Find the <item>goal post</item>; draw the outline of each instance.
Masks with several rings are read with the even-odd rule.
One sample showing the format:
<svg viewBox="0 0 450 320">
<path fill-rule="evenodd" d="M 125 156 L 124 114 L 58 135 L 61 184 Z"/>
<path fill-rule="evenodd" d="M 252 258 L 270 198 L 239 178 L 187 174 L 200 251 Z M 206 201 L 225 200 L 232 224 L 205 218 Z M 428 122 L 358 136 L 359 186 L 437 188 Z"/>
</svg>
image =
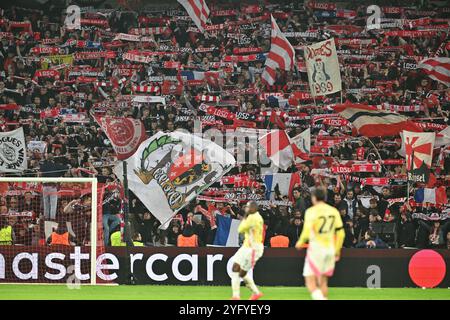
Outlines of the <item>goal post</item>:
<svg viewBox="0 0 450 320">
<path fill-rule="evenodd" d="M 89 252 L 89 261 L 82 267 L 87 270 L 89 264 L 89 280 L 81 283 L 93 285 L 97 284 L 97 257 L 100 249 L 104 248 L 102 237 L 102 225 L 98 223 L 102 211 L 103 189 L 98 188 L 97 178 L 65 177 L 0 177 L 0 282 L 35 283 L 48 283 L 47 278 L 39 276 L 45 271 L 41 270 L 37 273 L 28 270 L 35 267 L 31 258 L 27 258 L 31 261 L 17 262 L 17 255 L 25 253 L 27 257 L 33 257 L 33 252 L 40 253 L 53 251 L 58 254 L 58 249 L 68 253 L 76 246 L 80 246 L 85 253 Z M 12 231 L 14 238 L 11 242 L 7 241 L 9 236 L 8 229 Z M 42 261 L 36 262 L 40 268 Z M 62 261 L 60 265 L 68 263 Z M 54 267 L 53 272 L 59 268 Z M 48 269 L 45 274 L 49 274 Z"/>
</svg>

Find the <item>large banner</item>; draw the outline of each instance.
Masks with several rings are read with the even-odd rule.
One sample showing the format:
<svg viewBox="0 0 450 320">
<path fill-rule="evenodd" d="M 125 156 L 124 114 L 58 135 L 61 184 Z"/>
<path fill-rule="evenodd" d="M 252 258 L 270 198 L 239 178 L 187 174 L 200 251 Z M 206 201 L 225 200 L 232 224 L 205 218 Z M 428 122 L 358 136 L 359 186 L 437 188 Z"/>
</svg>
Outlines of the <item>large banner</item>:
<svg viewBox="0 0 450 320">
<path fill-rule="evenodd" d="M 154 216 L 166 227 L 172 216 L 192 200 L 205 189 L 218 180 L 235 165 L 235 159 L 231 154 L 210 140 L 206 140 L 188 133 L 176 131 L 169 133 L 159 132 L 142 143 L 134 154 L 126 160 L 128 169 L 128 186 Z M 120 164 L 115 167 L 114 172 L 119 178 L 123 180 L 123 168 Z"/>
<path fill-rule="evenodd" d="M 341 91 L 341 79 L 338 59 L 334 39 L 330 39 L 305 47 L 305 62 L 307 70 L 309 83 L 312 96 L 321 96 L 330 94 Z"/>
<path fill-rule="evenodd" d="M 435 133 L 431 132 L 421 133 L 417 132 L 403 131 L 403 144 L 405 152 L 405 158 L 408 175 L 408 180 L 418 182 L 427 183 L 429 179 L 432 160 L 435 137 Z"/>
<path fill-rule="evenodd" d="M 98 282 L 126 284 L 129 279 L 130 267 L 138 284 L 169 285 L 229 285 L 232 273 L 233 257 L 238 248 L 209 247 L 189 248 L 167 247 L 107 247 L 106 252 L 98 255 L 96 273 Z M 330 287 L 379 287 L 383 288 L 398 287 L 421 287 L 425 284 L 447 289 L 450 279 L 450 250 L 383 249 L 369 250 L 347 249 L 343 248 L 341 260 L 337 263 L 334 276 L 330 280 Z M 90 282 L 90 256 L 89 247 L 49 246 L 0 246 L 0 283 L 66 283 L 73 284 Z M 265 248 L 263 256 L 252 271 L 255 281 L 262 286 L 304 286 L 304 281 L 300 274 L 305 260 L 305 251 L 298 252 L 293 248 Z M 433 271 L 432 275 L 421 271 L 425 268 Z M 129 260 L 130 254 L 140 258 Z M 431 265 L 426 263 L 431 258 Z M 57 253 L 63 258 L 58 258 Z"/>
<path fill-rule="evenodd" d="M 124 160 L 133 155 L 136 150 L 139 146 L 141 142 L 147 138 L 145 127 L 140 119 L 126 118 L 122 117 L 96 116 L 94 118 L 101 127 L 107 136 L 117 154 L 117 158 L 120 160 Z"/>
<path fill-rule="evenodd" d="M 7 132 L 0 132 L 0 172 L 19 172 L 24 171 L 27 167 L 26 147 L 24 133 L 22 127 L 15 130 Z"/>
</svg>

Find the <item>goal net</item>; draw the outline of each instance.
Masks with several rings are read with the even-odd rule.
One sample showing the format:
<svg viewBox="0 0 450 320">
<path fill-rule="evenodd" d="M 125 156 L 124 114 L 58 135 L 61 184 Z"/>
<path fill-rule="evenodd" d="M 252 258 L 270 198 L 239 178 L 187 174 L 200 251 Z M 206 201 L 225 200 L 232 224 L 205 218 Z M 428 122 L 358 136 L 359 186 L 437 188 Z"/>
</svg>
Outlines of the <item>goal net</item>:
<svg viewBox="0 0 450 320">
<path fill-rule="evenodd" d="M 29 283 L 60 283 L 97 284 L 96 267 L 96 257 L 104 251 L 102 221 L 103 187 L 98 187 L 96 178 L 17 178 L 1 177 L 0 182 L 0 282 Z"/>
</svg>

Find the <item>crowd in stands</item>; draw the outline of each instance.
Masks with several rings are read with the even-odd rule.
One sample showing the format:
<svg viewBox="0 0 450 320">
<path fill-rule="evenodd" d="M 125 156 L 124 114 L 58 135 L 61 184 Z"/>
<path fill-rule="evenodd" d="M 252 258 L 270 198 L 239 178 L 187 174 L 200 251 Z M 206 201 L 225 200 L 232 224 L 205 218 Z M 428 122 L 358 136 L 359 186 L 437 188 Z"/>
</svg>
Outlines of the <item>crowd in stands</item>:
<svg viewBox="0 0 450 320">
<path fill-rule="evenodd" d="M 81 30 L 69 29 L 65 26 L 66 8 L 51 0 L 45 6 L 0 8 L 0 130 L 4 132 L 23 127 L 27 144 L 28 169 L 17 176 L 60 177 L 97 177 L 100 184 L 107 187 L 102 197 L 102 224 L 104 245 L 123 245 L 123 240 L 116 237 L 123 227 L 121 192 L 113 169 L 118 160 L 109 140 L 95 120 L 94 115 L 129 117 L 142 120 L 148 137 L 160 131 L 173 131 L 181 128 L 193 131 L 195 122 L 200 122 L 203 129 L 216 128 L 286 129 L 290 137 L 311 128 L 311 160 L 295 164 L 286 170 L 271 167 L 278 173 L 297 173 L 300 181 L 285 194 L 267 187 L 263 178 L 268 169 L 267 163 L 239 163 L 227 176 L 248 175 L 255 182 L 250 187 L 217 182 L 208 189 L 208 197 L 196 199 L 180 211 L 164 231 L 161 224 L 131 192 L 129 204 L 129 220 L 133 243 L 148 246 L 206 246 L 215 242 L 218 215 L 239 219 L 244 215 L 243 205 L 250 199 L 260 200 L 260 212 L 265 222 L 265 246 L 294 246 L 301 232 L 306 208 L 311 206 L 310 192 L 321 186 L 328 190 L 327 202 L 338 209 L 344 222 L 346 234 L 344 248 L 386 248 L 409 247 L 450 249 L 450 203 L 436 204 L 419 203 L 414 197 L 419 185 L 407 183 L 399 136 L 371 138 L 358 136 L 350 125 L 322 121 L 334 111 L 326 106 L 342 102 L 376 105 L 428 124 L 426 131 L 440 131 L 449 124 L 450 89 L 416 68 L 418 61 L 431 56 L 449 57 L 449 8 L 445 1 L 365 1 L 344 1 L 337 3 L 318 1 L 206 1 L 211 9 L 211 30 L 200 33 L 182 7 L 176 3 L 156 7 L 137 1 L 121 1 L 113 8 L 101 1 L 83 1 Z M 29 190 L 13 193 L 6 187 L 0 189 L 0 244 L 34 245 L 59 244 L 89 244 L 88 223 L 90 199 L 80 193 L 60 197 L 61 185 L 44 183 L 48 196 Z M 342 76 L 343 92 L 315 99 L 310 96 L 302 46 L 335 37 Z M 264 68 L 264 54 L 270 47 L 270 12 L 296 51 L 296 68 L 291 72 L 278 71 L 275 85 L 268 86 L 260 79 Z M 444 187 L 450 200 L 449 183 L 450 161 L 449 149 L 444 146 L 434 151 L 432 188 Z M 380 172 L 334 173 L 325 170 L 335 164 L 350 161 L 382 163 Z M 211 115 L 198 108 L 202 103 L 250 115 L 250 120 L 239 122 Z M 378 3 L 387 22 L 382 29 L 366 30 L 367 6 Z M 166 98 L 164 102 L 133 102 L 129 97 L 134 95 L 152 95 Z M 189 71 L 220 73 L 219 77 L 197 82 Z M 43 231 L 45 221 L 57 222 L 60 226 L 49 235 Z M 221 189 L 239 198 L 213 201 Z M 137 41 L 119 34 L 132 34 L 135 29 L 147 38 Z M 367 178 L 389 178 L 388 183 L 367 183 Z M 270 112 L 287 115 L 282 119 L 270 116 Z M 71 220 L 70 231 L 63 224 Z M 247 152 L 256 146 L 246 145 Z M 1 176 L 15 176 L 9 172 Z"/>
</svg>

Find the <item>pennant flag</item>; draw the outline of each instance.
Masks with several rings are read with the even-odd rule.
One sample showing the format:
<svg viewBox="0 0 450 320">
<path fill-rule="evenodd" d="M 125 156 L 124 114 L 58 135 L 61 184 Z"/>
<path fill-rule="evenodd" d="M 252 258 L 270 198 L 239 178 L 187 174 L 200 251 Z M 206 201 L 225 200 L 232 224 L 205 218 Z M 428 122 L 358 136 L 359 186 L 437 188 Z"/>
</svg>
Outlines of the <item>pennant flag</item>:
<svg viewBox="0 0 450 320">
<path fill-rule="evenodd" d="M 276 166 L 284 170 L 288 169 L 291 165 L 294 158 L 294 154 L 291 146 L 291 142 L 288 136 L 284 130 L 273 130 L 260 138 L 260 144 L 262 148 L 266 151 L 267 155 L 272 161 Z"/>
<path fill-rule="evenodd" d="M 417 68 L 421 69 L 432 79 L 445 84 L 448 87 L 450 87 L 450 58 L 444 57 L 435 57 L 431 58 L 427 58 L 421 61 L 417 64 Z"/>
<path fill-rule="evenodd" d="M 301 182 L 301 179 L 298 171 L 294 173 L 277 173 L 264 176 L 264 183 L 266 187 L 266 193 L 265 195 L 267 200 L 273 200 L 278 191 L 280 196 L 288 196 L 292 202 L 292 191 L 296 186 L 300 186 Z"/>
<path fill-rule="evenodd" d="M 27 163 L 26 146 L 25 141 L 24 132 L 22 127 L 15 130 L 6 132 L 0 132 L 0 172 L 19 172 L 24 171 L 27 167 Z"/>
<path fill-rule="evenodd" d="M 276 78 L 276 69 L 282 69 L 288 71 L 292 69 L 294 65 L 295 59 L 295 50 L 281 31 L 272 15 L 271 17 L 271 47 L 266 59 L 265 64 L 265 68 L 262 74 L 261 78 L 269 85 L 274 85 Z"/>
<path fill-rule="evenodd" d="M 210 12 L 205 0 L 177 0 L 185 9 L 199 30 L 203 33 L 205 29 L 206 25 Z"/>
<path fill-rule="evenodd" d="M 437 188 L 419 188 L 416 192 L 414 196 L 415 201 L 419 203 L 428 202 L 426 203 L 441 204 L 447 204 L 448 201 L 446 193 L 446 188 L 447 187 L 444 186 Z"/>
<path fill-rule="evenodd" d="M 129 187 L 155 217 L 167 228 L 168 221 L 181 209 L 205 189 L 218 180 L 235 165 L 235 159 L 231 154 L 213 142 L 188 133 L 176 131 L 169 133 L 159 132 L 143 142 L 132 156 L 126 160 L 128 169 L 127 175 Z M 119 179 L 123 180 L 123 168 L 121 163 L 114 168 L 114 172 Z"/>
<path fill-rule="evenodd" d="M 403 137 L 402 144 L 404 145 L 406 166 L 408 173 L 408 179 L 411 181 L 427 183 L 429 179 L 432 161 L 435 133 L 433 132 L 420 133 L 407 131 L 403 131 Z"/>
<path fill-rule="evenodd" d="M 235 247 L 239 247 L 239 238 L 238 227 L 240 223 L 240 220 L 227 217 L 217 214 L 216 217 L 217 229 L 215 237 L 213 244 L 218 246 Z"/>
<path fill-rule="evenodd" d="M 305 47 L 304 56 L 305 54 L 305 64 L 307 69 L 309 86 L 312 96 L 321 96 L 330 94 L 341 91 L 341 79 L 338 59 L 334 39 L 329 39 L 324 41 L 317 43 Z"/>
<path fill-rule="evenodd" d="M 394 136 L 399 135 L 401 131 L 406 130 L 421 132 L 421 128 L 404 116 L 393 112 L 382 111 L 370 106 L 359 104 L 344 104 L 340 105 L 336 105 L 333 109 L 343 117 L 352 123 L 352 124 L 357 130 L 359 134 L 369 137 L 384 136 Z"/>
<path fill-rule="evenodd" d="M 95 121 L 99 124 L 111 143 L 116 153 L 119 160 L 123 160 L 129 158 L 136 150 L 139 146 L 147 137 L 144 125 L 140 119 L 127 118 L 123 117 L 98 116 L 94 116 Z"/>
</svg>

